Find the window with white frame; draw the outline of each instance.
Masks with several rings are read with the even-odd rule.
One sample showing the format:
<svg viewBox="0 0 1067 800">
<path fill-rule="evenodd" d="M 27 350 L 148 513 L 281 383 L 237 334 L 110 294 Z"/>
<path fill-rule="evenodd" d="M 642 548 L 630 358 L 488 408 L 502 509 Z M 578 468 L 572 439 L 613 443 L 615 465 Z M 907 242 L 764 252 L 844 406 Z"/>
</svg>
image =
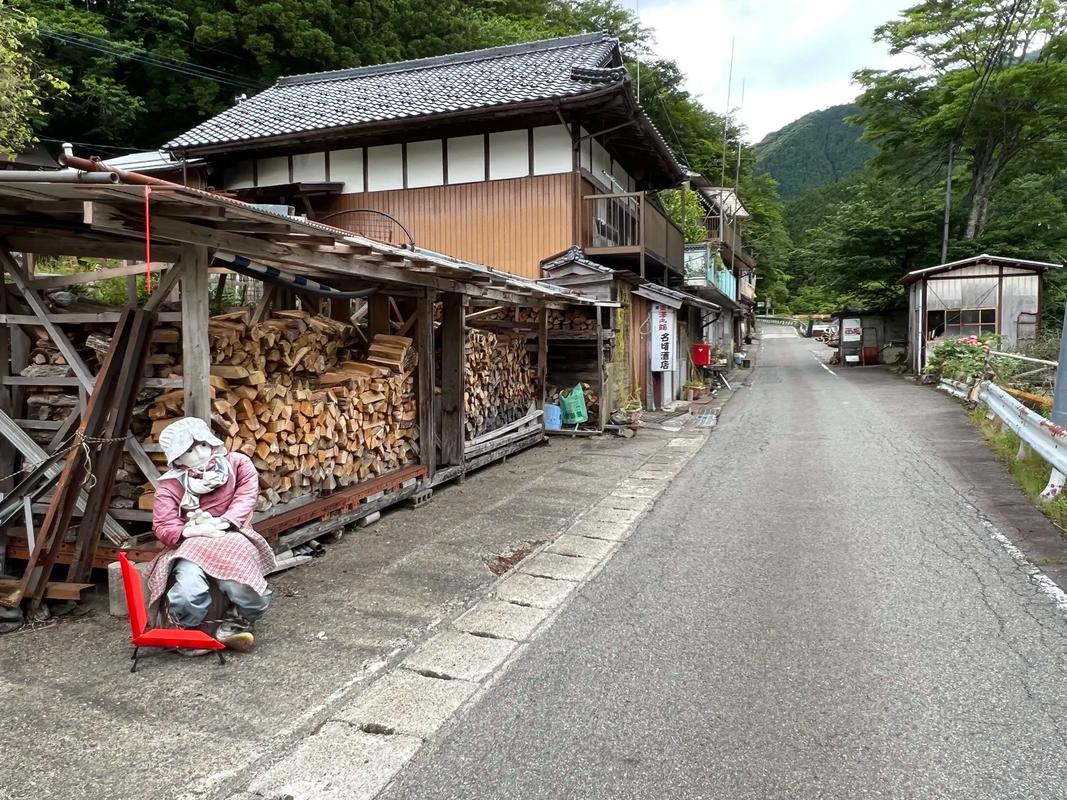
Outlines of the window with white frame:
<svg viewBox="0 0 1067 800">
<path fill-rule="evenodd" d="M 928 339 L 947 338 L 957 338 L 986 333 L 996 333 L 997 325 L 997 308 L 971 308 L 962 309 L 928 310 L 927 315 L 927 335 Z"/>
</svg>

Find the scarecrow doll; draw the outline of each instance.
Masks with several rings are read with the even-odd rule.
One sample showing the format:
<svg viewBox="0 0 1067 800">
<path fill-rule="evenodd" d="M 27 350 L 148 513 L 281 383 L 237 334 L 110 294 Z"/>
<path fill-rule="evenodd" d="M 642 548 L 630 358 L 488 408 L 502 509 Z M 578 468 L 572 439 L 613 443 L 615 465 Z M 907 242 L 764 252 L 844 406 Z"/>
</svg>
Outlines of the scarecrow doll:
<svg viewBox="0 0 1067 800">
<path fill-rule="evenodd" d="M 229 452 L 201 418 L 186 417 L 172 423 L 160 434 L 160 443 L 170 468 L 162 477 L 156 489 L 153 511 L 153 531 L 165 548 L 149 566 L 149 611 L 154 617 L 184 628 L 198 628 L 216 637 L 229 648 L 246 653 L 253 645 L 252 622 L 265 613 L 272 597 L 264 576 L 275 566 L 273 553 L 266 541 L 249 526 L 260 487 L 258 474 L 250 458 L 240 453 Z M 184 651 L 192 655 L 201 651 Z"/>
</svg>

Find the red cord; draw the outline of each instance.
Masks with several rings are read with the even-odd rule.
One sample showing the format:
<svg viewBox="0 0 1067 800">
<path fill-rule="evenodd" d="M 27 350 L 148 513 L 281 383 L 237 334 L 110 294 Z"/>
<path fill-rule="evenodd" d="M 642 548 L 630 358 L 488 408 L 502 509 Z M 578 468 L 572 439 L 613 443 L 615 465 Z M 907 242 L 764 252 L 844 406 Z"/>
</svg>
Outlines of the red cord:
<svg viewBox="0 0 1067 800">
<path fill-rule="evenodd" d="M 151 187 L 147 185 L 144 188 L 145 225 L 145 241 L 146 283 L 146 290 L 147 294 L 152 295 L 151 252 L 150 213 L 150 202 Z"/>
</svg>

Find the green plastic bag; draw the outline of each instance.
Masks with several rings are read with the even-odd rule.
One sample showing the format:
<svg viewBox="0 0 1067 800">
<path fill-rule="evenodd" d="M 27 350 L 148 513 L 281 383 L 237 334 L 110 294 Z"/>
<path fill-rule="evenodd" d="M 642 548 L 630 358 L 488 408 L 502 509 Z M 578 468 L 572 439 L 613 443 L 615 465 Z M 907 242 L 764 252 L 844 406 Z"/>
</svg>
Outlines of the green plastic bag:
<svg viewBox="0 0 1067 800">
<path fill-rule="evenodd" d="M 576 425 L 587 421 L 588 417 L 583 388 L 579 382 L 573 389 L 560 391 L 559 404 L 562 408 L 564 425 Z"/>
</svg>

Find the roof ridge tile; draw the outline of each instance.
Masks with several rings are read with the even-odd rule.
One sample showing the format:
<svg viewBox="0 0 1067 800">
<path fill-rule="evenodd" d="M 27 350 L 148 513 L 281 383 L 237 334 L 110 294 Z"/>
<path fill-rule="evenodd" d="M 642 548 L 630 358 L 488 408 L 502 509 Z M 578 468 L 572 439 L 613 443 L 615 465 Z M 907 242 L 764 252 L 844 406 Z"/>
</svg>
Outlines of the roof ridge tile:
<svg viewBox="0 0 1067 800">
<path fill-rule="evenodd" d="M 611 41 L 617 43 L 617 39 L 604 31 L 480 49 L 396 62 L 391 62 L 336 70 L 279 77 L 275 86 L 290 86 L 386 74 L 395 74 L 442 66 L 450 66 L 509 56 L 533 53 L 585 44 L 593 44 Z"/>
</svg>

